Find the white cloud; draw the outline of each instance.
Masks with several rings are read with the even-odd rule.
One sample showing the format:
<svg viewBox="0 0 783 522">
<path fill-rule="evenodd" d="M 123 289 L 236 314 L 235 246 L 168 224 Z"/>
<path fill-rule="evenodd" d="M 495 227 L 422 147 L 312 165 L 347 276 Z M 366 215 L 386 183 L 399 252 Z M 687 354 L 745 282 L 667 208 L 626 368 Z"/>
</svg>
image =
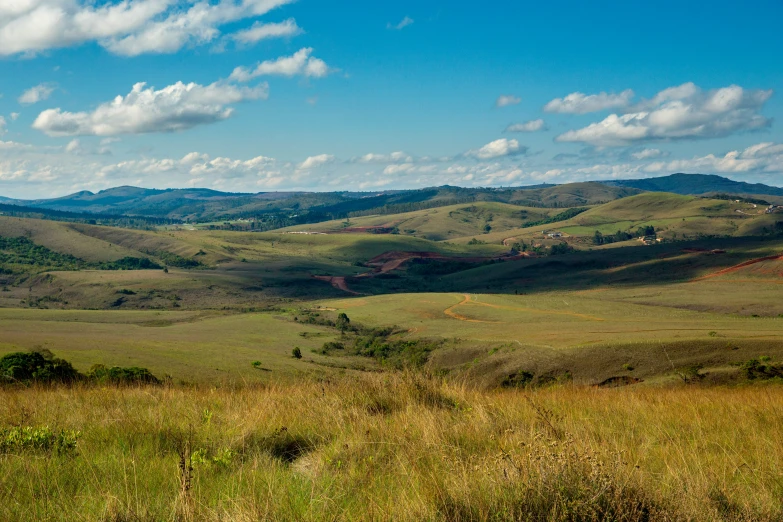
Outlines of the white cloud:
<svg viewBox="0 0 783 522">
<path fill-rule="evenodd" d="M 731 173 L 746 172 L 757 169 L 761 166 L 761 162 L 757 159 L 751 158 L 742 158 L 738 151 L 731 151 L 722 156 L 718 156 L 711 154 L 700 157 L 695 157 L 691 159 L 680 159 L 667 162 L 654 162 L 644 167 L 644 172 L 664 172 L 668 173 L 675 172 L 698 173 Z"/>
<path fill-rule="evenodd" d="M 92 0 L 18 0 L 0 4 L 0 55 L 41 52 L 50 49 L 66 47 L 94 41 L 115 54 L 133 56 L 144 53 L 168 53 L 177 51 L 186 45 L 196 45 L 210 42 L 220 35 L 220 27 L 249 18 L 259 17 L 294 0 L 221 0 L 214 2 L 199 0 L 111 0 L 99 3 Z"/>
<path fill-rule="evenodd" d="M 0 136 L 1 136 L 7 132 L 6 123 L 6 119 L 2 116 L 0 116 Z"/>
<path fill-rule="evenodd" d="M 411 163 L 414 161 L 413 157 L 402 151 L 398 151 L 387 154 L 381 154 L 369 153 L 352 160 L 353 163 Z"/>
<path fill-rule="evenodd" d="M 387 28 L 390 29 L 401 30 L 406 27 L 413 24 L 414 20 L 408 16 L 405 16 L 399 23 L 395 25 L 391 24 L 392 23 L 387 24 Z"/>
<path fill-rule="evenodd" d="M 544 111 L 556 113 L 583 114 L 601 111 L 614 108 L 621 108 L 629 105 L 634 96 L 633 90 L 629 89 L 618 94 L 602 92 L 598 94 L 590 95 L 586 95 L 580 92 L 575 92 L 570 94 L 563 98 L 555 98 L 544 106 Z"/>
<path fill-rule="evenodd" d="M 779 155 L 783 156 L 783 144 L 776 144 L 769 142 L 764 142 L 746 148 L 741 155 L 744 158 L 761 158 L 775 155 Z"/>
<path fill-rule="evenodd" d="M 496 107 L 500 108 L 508 106 L 517 105 L 521 102 L 521 98 L 513 95 L 500 95 L 496 101 Z"/>
<path fill-rule="evenodd" d="M 264 85 L 250 88 L 218 82 L 205 86 L 193 83 L 186 84 L 179 82 L 159 90 L 145 87 L 146 83 L 137 83 L 126 97 L 118 96 L 112 101 L 101 105 L 92 112 L 67 112 L 58 108 L 44 111 L 34 120 L 33 127 L 51 136 L 66 136 L 89 135 L 106 136 L 160 132 L 170 132 L 188 129 L 200 125 L 217 122 L 229 118 L 234 110 L 226 105 L 266 97 L 268 88 Z"/>
<path fill-rule="evenodd" d="M 231 80 L 242 82 L 246 82 L 258 77 L 268 75 L 276 75 L 290 77 L 299 76 L 319 78 L 327 76 L 331 70 L 323 60 L 311 56 L 313 48 L 303 48 L 290 57 L 282 57 L 275 60 L 264 61 L 251 70 L 245 67 L 239 67 L 235 68 L 230 77 Z"/>
<path fill-rule="evenodd" d="M 256 22 L 248 29 L 239 31 L 231 36 L 234 40 L 244 44 L 251 44 L 265 39 L 296 36 L 303 32 L 294 19 L 289 19 L 280 23 L 266 23 Z"/>
<path fill-rule="evenodd" d="M 383 174 L 386 175 L 394 175 L 408 172 L 414 169 L 414 165 L 410 163 L 405 163 L 397 165 L 389 165 L 384 169 Z"/>
<path fill-rule="evenodd" d="M 322 154 L 315 156 L 309 157 L 303 162 L 299 166 L 299 170 L 308 170 L 317 168 L 330 163 L 334 162 L 335 158 L 334 155 Z"/>
<path fill-rule="evenodd" d="M 19 113 L 13 112 L 10 115 L 12 121 L 16 121 L 20 115 Z"/>
<path fill-rule="evenodd" d="M 662 155 L 662 151 L 658 149 L 645 148 L 643 150 L 632 153 L 631 156 L 636 159 L 639 160 L 649 159 L 658 157 Z"/>
<path fill-rule="evenodd" d="M 505 130 L 505 132 L 534 132 L 543 130 L 547 130 L 546 125 L 543 119 L 536 119 L 523 123 L 513 124 L 508 126 Z"/>
<path fill-rule="evenodd" d="M 74 139 L 68 143 L 64 149 L 66 153 L 79 154 L 82 150 L 80 140 Z"/>
<path fill-rule="evenodd" d="M 519 155 L 527 152 L 527 147 L 521 146 L 516 139 L 510 139 L 502 138 L 489 143 L 477 150 L 470 151 L 465 155 L 474 157 L 482 160 L 491 159 L 507 156 Z"/>
<path fill-rule="evenodd" d="M 772 95 L 772 90 L 747 90 L 735 85 L 706 92 L 691 84 L 663 91 L 651 100 L 639 104 L 647 110 L 619 115 L 615 114 L 581 129 L 568 131 L 555 139 L 561 142 L 581 142 L 599 146 L 616 146 L 642 141 L 696 139 L 712 138 L 726 136 L 736 132 L 764 128 L 771 122 L 758 112 Z"/>
<path fill-rule="evenodd" d="M 34 104 L 48 99 L 54 91 L 54 87 L 48 84 L 40 84 L 29 89 L 23 92 L 22 95 L 18 98 L 18 102 L 25 105 Z"/>
</svg>

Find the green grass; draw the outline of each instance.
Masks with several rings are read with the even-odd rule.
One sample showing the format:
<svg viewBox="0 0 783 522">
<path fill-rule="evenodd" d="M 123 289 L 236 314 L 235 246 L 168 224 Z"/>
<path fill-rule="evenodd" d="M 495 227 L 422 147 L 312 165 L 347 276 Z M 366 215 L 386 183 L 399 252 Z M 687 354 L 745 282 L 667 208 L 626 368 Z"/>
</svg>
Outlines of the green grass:
<svg viewBox="0 0 783 522">
<path fill-rule="evenodd" d="M 485 233 L 487 229 L 494 231 L 510 230 L 519 227 L 526 222 L 542 220 L 557 212 L 553 209 L 525 207 L 502 203 L 486 202 L 475 202 L 391 215 L 359 217 L 348 220 L 338 220 L 287 228 L 282 230 L 290 231 L 340 232 L 349 227 L 378 227 L 395 228 L 399 234 L 415 236 L 437 241 Z"/>
<path fill-rule="evenodd" d="M 332 330 L 294 322 L 291 316 L 270 313 L 230 315 L 183 312 L 134 312 L 27 310 L 0 310 L 0 323 L 3 335 L 0 345 L 0 354 L 43 347 L 70 361 L 82 372 L 95 363 L 109 366 L 136 366 L 148 368 L 157 376 L 171 375 L 176 381 L 201 382 L 255 382 L 268 380 L 271 375 L 304 373 L 320 370 L 313 362 L 327 362 L 331 365 L 366 366 L 372 363 L 367 360 L 345 360 L 338 356 L 326 358 L 310 352 L 340 335 Z M 300 346 L 306 356 L 301 360 L 291 359 L 291 348 Z M 250 362 L 260 360 L 265 371 L 254 369 Z"/>
<path fill-rule="evenodd" d="M 543 230 L 558 230 L 574 237 L 576 246 L 584 247 L 597 230 L 606 235 L 621 231 L 633 231 L 640 227 L 652 225 L 659 231 L 659 236 L 669 239 L 697 238 L 703 236 L 735 236 L 762 235 L 764 227 L 771 231 L 780 216 L 763 214 L 763 209 L 747 203 L 736 203 L 732 201 L 716 200 L 665 193 L 643 193 L 596 206 L 574 218 L 564 221 L 526 229 L 507 230 L 482 236 L 473 236 L 454 239 L 454 243 L 465 243 L 476 237 L 488 242 L 498 243 L 508 238 L 530 242 L 540 241 Z M 740 214 L 738 210 L 748 214 Z"/>
</svg>

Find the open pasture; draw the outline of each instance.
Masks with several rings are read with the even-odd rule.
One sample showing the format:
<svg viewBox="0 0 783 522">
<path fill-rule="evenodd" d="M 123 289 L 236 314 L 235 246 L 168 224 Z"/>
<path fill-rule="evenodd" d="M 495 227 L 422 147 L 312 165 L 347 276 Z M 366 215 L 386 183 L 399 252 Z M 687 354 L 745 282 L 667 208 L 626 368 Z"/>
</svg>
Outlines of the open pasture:
<svg viewBox="0 0 783 522">
<path fill-rule="evenodd" d="M 83 311 L 1 309 L 0 314 L 0 355 L 15 351 L 45 348 L 70 361 L 80 370 L 85 371 L 94 364 L 105 364 L 109 366 L 137 366 L 149 368 L 156 376 L 170 375 L 175 381 L 198 382 L 258 382 L 279 374 L 293 375 L 319 369 L 313 362 L 325 362 L 331 365 L 368 366 L 370 361 L 346 361 L 339 357 L 326 358 L 310 352 L 340 334 L 325 328 L 297 323 L 285 314 L 253 313 L 228 315 L 215 312 Z M 305 357 L 300 361 L 291 356 L 293 347 L 300 347 Z M 261 361 L 260 369 L 250 366 L 253 361 Z"/>
</svg>

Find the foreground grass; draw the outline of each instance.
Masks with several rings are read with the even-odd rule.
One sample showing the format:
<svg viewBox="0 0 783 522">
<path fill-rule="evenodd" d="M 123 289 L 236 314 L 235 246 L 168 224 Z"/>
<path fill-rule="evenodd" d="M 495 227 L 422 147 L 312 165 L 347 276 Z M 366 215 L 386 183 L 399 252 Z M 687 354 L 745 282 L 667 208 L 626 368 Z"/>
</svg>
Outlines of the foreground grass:
<svg viewBox="0 0 783 522">
<path fill-rule="evenodd" d="M 101 388 L 14 389 L 0 390 L 0 431 L 21 425 L 81 432 L 74 451 L 55 451 L 44 446 L 7 445 L 0 459 L 0 520 L 656 520 L 779 520 L 783 514 L 783 448 L 778 439 L 783 428 L 783 389 L 776 387 L 604 390 L 569 387 L 530 391 L 482 392 L 431 381 L 415 375 L 380 374 L 368 377 L 282 383 L 242 389 L 144 387 L 131 389 Z"/>
</svg>

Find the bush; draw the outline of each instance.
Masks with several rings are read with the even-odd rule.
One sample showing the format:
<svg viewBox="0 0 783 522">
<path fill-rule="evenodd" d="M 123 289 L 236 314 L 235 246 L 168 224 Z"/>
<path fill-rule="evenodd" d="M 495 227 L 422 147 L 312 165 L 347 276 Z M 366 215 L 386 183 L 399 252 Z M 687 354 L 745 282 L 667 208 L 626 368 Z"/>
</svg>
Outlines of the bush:
<svg viewBox="0 0 783 522">
<path fill-rule="evenodd" d="M 296 358 L 297 359 L 301 359 L 302 357 L 302 353 L 300 348 L 299 347 L 295 347 L 292 351 L 292 357 Z"/>
<path fill-rule="evenodd" d="M 98 383 L 105 384 L 160 384 L 160 380 L 153 375 L 148 369 L 137 367 L 108 367 L 98 364 L 91 367 L 87 374 L 88 378 Z"/>
<path fill-rule="evenodd" d="M 16 453 L 26 451 L 51 452 L 62 454 L 72 453 L 75 449 L 77 441 L 81 435 L 79 431 L 61 430 L 57 432 L 47 426 L 39 427 L 13 427 L 8 429 L 0 430 L 0 454 L 9 453 Z"/>
<path fill-rule="evenodd" d="M 81 376 L 69 362 L 55 357 L 48 349 L 29 352 L 20 352 L 12 353 L 0 358 L 0 381 L 6 381 L 22 383 L 41 382 L 55 382 L 68 383 L 78 380 Z"/>
</svg>

